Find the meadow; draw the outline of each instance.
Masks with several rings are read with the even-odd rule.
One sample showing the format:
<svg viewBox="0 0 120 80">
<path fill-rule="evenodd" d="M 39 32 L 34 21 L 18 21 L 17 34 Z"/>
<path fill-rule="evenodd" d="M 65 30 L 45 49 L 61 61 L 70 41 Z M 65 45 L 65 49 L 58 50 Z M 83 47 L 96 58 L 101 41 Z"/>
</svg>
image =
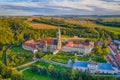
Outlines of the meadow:
<svg viewBox="0 0 120 80">
<path fill-rule="evenodd" d="M 23 77 L 30 79 L 37 80 L 55 80 L 55 79 L 45 76 L 36 74 L 30 71 L 31 70 L 27 70 L 23 72 Z"/>
<path fill-rule="evenodd" d="M 30 27 L 31 27 L 35 29 L 57 29 L 57 26 L 54 26 L 45 24 L 32 22 L 29 22 Z"/>
<path fill-rule="evenodd" d="M 50 78 L 50 77 L 38 74 L 36 74 L 32 72 L 28 69 L 28 70 L 23 71 L 22 73 L 25 78 L 33 79 L 38 80 L 55 80 L 57 79 Z M 68 68 L 55 65 L 43 62 L 39 62 L 39 61 L 31 65 L 21 69 L 29 68 L 30 66 L 30 69 L 32 65 L 45 67 L 48 68 L 51 66 L 55 69 L 57 70 L 64 71 L 69 71 L 71 69 Z"/>
</svg>

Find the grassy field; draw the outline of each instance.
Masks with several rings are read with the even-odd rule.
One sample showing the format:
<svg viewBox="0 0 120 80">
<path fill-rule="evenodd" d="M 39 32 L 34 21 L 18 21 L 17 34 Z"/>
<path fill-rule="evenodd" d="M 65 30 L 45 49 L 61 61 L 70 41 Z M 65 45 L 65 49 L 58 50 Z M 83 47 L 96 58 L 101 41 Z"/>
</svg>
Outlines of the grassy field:
<svg viewBox="0 0 120 80">
<path fill-rule="evenodd" d="M 56 69 L 59 70 L 66 71 L 71 69 L 68 68 L 59 66 L 47 63 L 43 62 L 37 62 L 33 64 L 36 65 L 48 67 L 51 65 Z"/>
<path fill-rule="evenodd" d="M 15 46 L 10 49 L 12 52 L 23 52 L 27 54 L 28 53 L 33 53 L 31 51 L 25 50 L 20 46 Z"/>
<path fill-rule="evenodd" d="M 46 60 L 51 60 L 57 62 L 65 64 L 67 63 L 69 59 L 74 59 L 75 58 L 74 54 L 70 53 L 59 53 L 55 55 L 49 54 L 46 55 L 42 58 Z M 98 62 L 106 62 L 106 58 L 105 60 L 106 57 L 100 56 L 94 56 L 96 57 L 91 57 L 93 61 Z M 80 61 L 88 61 L 89 59 L 89 57 L 87 56 L 77 56 L 77 59 Z"/>
<path fill-rule="evenodd" d="M 29 22 L 30 27 L 37 29 L 56 29 L 57 27 L 58 26 L 54 26 L 45 24 L 39 23 Z"/>
<path fill-rule="evenodd" d="M 55 55 L 49 54 L 44 56 L 43 59 L 47 60 L 51 60 L 57 62 L 63 63 L 66 64 L 71 57 L 72 59 L 73 54 L 69 53 L 71 54 L 67 53 L 60 53 Z"/>
<path fill-rule="evenodd" d="M 53 54 L 46 55 L 42 58 L 46 60 L 51 60 L 57 62 L 59 62 L 65 64 L 69 61 L 68 60 L 73 58 L 74 56 L 74 54 L 70 53 L 58 53 L 60 54 L 52 55 Z M 88 61 L 90 59 L 87 57 L 82 57 L 81 56 L 77 57 L 78 60 L 83 61 Z"/>
<path fill-rule="evenodd" d="M 77 57 L 78 60 L 83 61 L 88 61 L 90 59 L 87 57 L 82 57 L 81 56 Z"/>
<path fill-rule="evenodd" d="M 23 72 L 23 76 L 27 78 L 38 80 L 56 80 L 47 76 L 39 75 L 34 73 L 29 70 L 27 70 Z M 50 65 L 52 65 L 55 69 L 65 71 L 69 71 L 71 69 L 68 68 L 55 65 L 50 64 L 49 63 L 41 62 L 37 62 L 32 65 L 44 66 L 48 68 Z M 27 67 L 33 66 L 31 65 Z M 27 68 L 26 66 L 25 68 Z M 23 67 L 22 69 L 24 69 Z"/>
<path fill-rule="evenodd" d="M 92 22 L 85 22 L 87 21 L 82 22 L 69 20 L 64 20 L 66 21 L 64 22 L 77 24 L 83 27 L 90 27 L 95 28 L 96 27 L 107 30 L 113 32 L 118 33 L 116 34 L 120 34 L 120 28 L 109 26 L 100 25 Z"/>
<path fill-rule="evenodd" d="M 27 70 L 23 72 L 23 76 L 30 79 L 39 80 L 56 80 L 49 77 L 40 75 L 35 74 L 28 70 Z"/>
</svg>

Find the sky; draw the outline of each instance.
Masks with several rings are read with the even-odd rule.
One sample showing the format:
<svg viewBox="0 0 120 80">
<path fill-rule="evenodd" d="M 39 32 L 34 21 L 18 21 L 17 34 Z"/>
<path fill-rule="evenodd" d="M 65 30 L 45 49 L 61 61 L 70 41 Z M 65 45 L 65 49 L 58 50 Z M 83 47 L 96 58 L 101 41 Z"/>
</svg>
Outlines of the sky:
<svg viewBox="0 0 120 80">
<path fill-rule="evenodd" d="M 120 15 L 120 0 L 0 0 L 0 15 L 26 15 L 24 16 L 29 15 Z"/>
</svg>

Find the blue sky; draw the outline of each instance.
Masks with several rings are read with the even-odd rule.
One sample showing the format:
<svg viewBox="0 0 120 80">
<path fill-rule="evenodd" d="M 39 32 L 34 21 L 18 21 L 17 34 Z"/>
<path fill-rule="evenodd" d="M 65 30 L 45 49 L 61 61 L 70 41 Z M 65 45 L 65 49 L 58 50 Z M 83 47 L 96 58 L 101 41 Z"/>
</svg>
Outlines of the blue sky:
<svg viewBox="0 0 120 80">
<path fill-rule="evenodd" d="M 120 0 L 0 0 L 0 15 L 120 15 Z"/>
</svg>

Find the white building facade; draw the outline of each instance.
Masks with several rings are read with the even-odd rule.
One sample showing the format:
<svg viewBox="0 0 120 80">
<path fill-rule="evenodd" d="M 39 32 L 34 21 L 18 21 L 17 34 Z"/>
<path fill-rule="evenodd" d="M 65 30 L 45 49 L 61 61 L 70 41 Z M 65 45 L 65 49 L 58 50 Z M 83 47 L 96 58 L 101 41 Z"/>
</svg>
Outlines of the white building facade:
<svg viewBox="0 0 120 80">
<path fill-rule="evenodd" d="M 72 66 L 74 68 L 72 69 L 77 69 L 83 71 L 83 72 L 86 71 L 90 71 L 91 73 L 95 73 L 108 74 L 114 74 L 119 72 L 117 71 L 108 63 L 96 63 L 92 61 L 88 62 L 90 61 L 86 62 L 84 61 L 75 61 Z"/>
</svg>

